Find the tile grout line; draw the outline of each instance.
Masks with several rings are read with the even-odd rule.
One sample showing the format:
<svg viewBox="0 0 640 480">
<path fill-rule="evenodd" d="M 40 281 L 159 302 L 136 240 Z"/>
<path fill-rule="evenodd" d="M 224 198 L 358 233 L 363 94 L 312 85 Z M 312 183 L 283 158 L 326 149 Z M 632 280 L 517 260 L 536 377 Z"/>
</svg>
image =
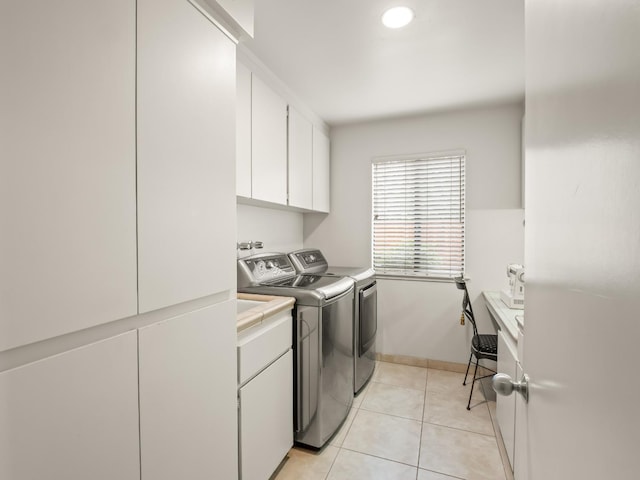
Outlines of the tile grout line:
<svg viewBox="0 0 640 480">
<path fill-rule="evenodd" d="M 418 422 L 423 422 L 422 418 L 413 418 L 391 413 L 376 411 L 378 410 L 372 410 L 368 408 L 359 407 L 359 410 L 363 410 L 368 412 L 373 413 L 384 415 L 396 418 Z M 423 416 L 424 414 L 424 405 L 423 407 Z"/>
<path fill-rule="evenodd" d="M 338 448 L 338 453 L 334 459 L 330 468 L 325 478 L 327 480 L 338 456 L 341 450 L 344 450 L 390 462 L 411 467 L 416 469 L 416 480 L 417 478 L 419 467 L 419 463 L 420 447 L 422 435 L 422 418 L 419 420 L 421 425 L 420 439 L 418 447 L 418 460 L 416 465 L 413 465 L 384 457 L 351 449 L 351 448 L 344 447 L 344 443 L 356 419 L 357 413 L 356 413 L 349 427 L 341 444 Z M 369 383 L 363 392 L 364 395 L 357 408 L 358 412 L 361 410 L 372 413 L 408 420 L 419 421 L 410 418 L 369 410 L 362 407 L 371 387 L 371 384 L 376 383 L 402 388 L 407 390 L 420 391 L 420 390 L 408 388 L 403 386 L 385 383 L 378 381 L 372 377 Z M 422 415 L 424 415 L 424 396 L 423 401 Z M 426 394 L 426 381 L 425 383 L 424 393 Z"/>
<path fill-rule="evenodd" d="M 416 480 L 418 480 L 419 471 L 420 467 L 420 460 L 422 448 L 423 435 L 424 423 L 424 418 L 426 409 L 427 395 L 427 391 L 429 380 L 428 368 L 425 373 L 425 383 L 423 399 L 423 404 L 421 420 L 420 431 L 419 443 L 418 448 L 418 454 L 416 474 Z"/>
<path fill-rule="evenodd" d="M 427 392 L 429 384 L 429 376 L 427 371 L 427 381 L 425 387 L 425 395 L 423 409 L 423 416 L 421 424 L 422 424 L 421 428 L 420 447 L 419 453 L 418 466 L 416 474 L 416 480 L 420 470 L 420 453 L 422 449 L 422 433 L 425 424 L 433 425 L 448 428 L 455 430 L 462 431 L 470 433 L 478 433 L 470 431 L 433 423 L 424 421 L 424 413 L 427 407 Z M 423 469 L 423 470 L 431 472 L 458 480 L 464 480 L 463 478 L 456 476 L 444 472 L 427 469 Z"/>
<path fill-rule="evenodd" d="M 505 480 L 513 480 L 513 477 L 507 474 L 504 462 L 504 452 L 500 448 L 496 423 L 490 407 L 490 402 L 484 394 L 486 389 L 484 384 L 480 381 L 481 391 L 484 397 L 484 403 L 491 422 L 491 429 L 494 435 L 457 427 L 425 421 L 425 416 L 428 409 L 427 404 L 429 392 L 432 382 L 437 391 L 439 383 L 437 374 L 435 377 L 429 375 L 431 368 L 419 367 L 425 370 L 426 380 L 423 389 L 412 388 L 401 381 L 394 383 L 388 383 L 384 381 L 385 377 L 380 378 L 377 374 L 370 382 L 365 391 L 361 392 L 362 398 L 358 401 L 357 406 L 353 406 L 353 418 L 347 428 L 340 444 L 334 444 L 338 451 L 331 461 L 326 474 L 322 478 L 328 480 L 331 476 L 339 455 L 343 450 L 368 457 L 415 469 L 415 480 L 420 479 L 420 462 L 426 458 L 429 452 L 423 438 L 425 424 L 470 434 L 474 434 L 495 439 L 496 446 L 503 465 L 503 473 L 506 477 Z M 349 436 L 355 421 L 359 415 L 360 411 L 402 420 L 414 421 L 420 421 L 420 435 L 418 445 L 417 465 L 388 458 L 379 454 L 374 454 L 343 446 Z M 421 409 L 422 415 L 420 419 L 371 410 L 364 405 L 370 393 L 369 389 L 374 383 L 407 391 L 422 392 L 423 405 Z M 461 479 L 450 474 L 425 468 L 426 471 L 449 476 L 453 479 Z M 423 447 L 425 447 L 425 457 L 422 456 Z M 447 384 L 449 379 L 443 379 Z M 477 408 L 483 408 L 478 403 Z M 354 445 L 358 448 L 357 441 Z"/>
<path fill-rule="evenodd" d="M 449 429 L 472 434 L 479 435 L 490 438 L 496 438 L 495 435 L 487 434 L 474 431 L 462 428 L 455 427 L 436 423 L 430 422 L 422 422 L 422 423 L 431 425 L 439 427 L 447 428 Z"/>
<path fill-rule="evenodd" d="M 324 479 L 327 480 L 335 463 L 340 452 L 343 448 L 344 441 L 345 441 L 351 429 L 362 404 L 368 392 L 369 386 L 373 379 L 372 377 L 368 385 L 362 390 L 360 394 L 363 395 L 362 399 L 357 407 L 352 406 L 352 409 L 357 411 L 355 412 L 354 417 L 351 421 L 342 441 L 339 446 L 336 446 L 338 451 L 332 462 L 330 467 Z"/>
<path fill-rule="evenodd" d="M 347 436 L 356 417 L 358 412 L 356 412 L 347 430 L 343 439 L 339 446 L 336 446 L 338 450 L 335 457 L 334 457 L 330 467 L 327 472 L 327 473 L 324 478 L 327 480 L 340 453 L 343 448 L 344 441 L 345 441 Z M 353 407 L 352 408 L 359 411 L 359 408 Z"/>
<path fill-rule="evenodd" d="M 404 386 L 406 385 L 401 385 L 390 383 L 379 381 L 373 381 L 373 379 L 371 383 L 377 383 L 377 384 L 389 386 L 398 388 L 406 390 L 416 391 L 420 391 L 424 392 L 424 389 L 420 389 Z"/>
<path fill-rule="evenodd" d="M 495 427 L 495 421 L 490 408 L 489 407 L 489 401 L 487 398 L 483 384 L 480 381 L 481 391 L 485 401 L 475 405 L 478 407 L 482 404 L 484 404 L 490 419 L 491 425 L 494 435 L 486 434 L 465 429 L 429 422 L 423 421 L 423 425 L 426 423 L 432 425 L 462 432 L 480 435 L 486 437 L 493 438 L 496 444 L 503 468 L 505 477 L 505 480 L 513 480 L 513 476 L 510 476 L 506 471 L 506 466 L 504 463 L 503 453 L 498 444 L 498 434 Z M 425 389 L 425 403 L 424 408 L 426 411 L 426 390 L 428 389 L 429 381 L 427 381 L 427 389 Z M 433 471 L 436 473 L 451 476 L 450 474 L 441 472 Z M 460 477 L 454 476 L 451 477 L 457 479 Z M 418 464 L 418 474 L 420 468 Z M 421 442 L 422 444 L 422 437 Z"/>
<path fill-rule="evenodd" d="M 492 429 L 494 431 L 494 435 L 479 432 L 463 428 L 455 427 L 448 425 L 440 424 L 423 420 L 423 423 L 427 423 L 431 425 L 447 428 L 454 430 L 470 433 L 486 436 L 492 438 L 496 438 L 495 431 L 492 419 L 491 412 L 488 406 L 488 401 L 484 392 L 484 388 L 481 388 L 482 392 L 483 397 L 485 398 L 484 402 L 475 405 L 471 408 L 478 407 L 483 404 L 487 410 Z M 482 387 L 482 382 L 480 382 L 481 387 Z M 425 406 L 426 404 L 426 398 L 425 400 Z"/>
<path fill-rule="evenodd" d="M 413 468 L 419 469 L 418 465 L 414 465 L 396 460 L 391 459 L 370 453 L 367 453 L 345 447 L 341 447 L 341 450 L 344 450 L 366 456 L 393 463 L 406 466 Z"/>
</svg>

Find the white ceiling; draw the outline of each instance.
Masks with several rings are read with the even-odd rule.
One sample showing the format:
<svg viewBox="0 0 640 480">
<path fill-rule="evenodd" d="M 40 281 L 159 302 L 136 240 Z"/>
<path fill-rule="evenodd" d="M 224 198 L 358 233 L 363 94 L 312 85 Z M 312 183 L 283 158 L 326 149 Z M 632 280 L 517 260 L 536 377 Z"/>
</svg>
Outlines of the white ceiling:
<svg viewBox="0 0 640 480">
<path fill-rule="evenodd" d="M 245 44 L 258 58 L 313 110 L 330 125 L 387 117 L 438 111 L 519 100 L 524 97 L 524 0 L 255 0 L 255 36 Z M 391 30 L 381 25 L 380 17 L 385 9 L 397 5 L 407 5 L 415 11 L 416 19 L 404 29 Z"/>
</svg>

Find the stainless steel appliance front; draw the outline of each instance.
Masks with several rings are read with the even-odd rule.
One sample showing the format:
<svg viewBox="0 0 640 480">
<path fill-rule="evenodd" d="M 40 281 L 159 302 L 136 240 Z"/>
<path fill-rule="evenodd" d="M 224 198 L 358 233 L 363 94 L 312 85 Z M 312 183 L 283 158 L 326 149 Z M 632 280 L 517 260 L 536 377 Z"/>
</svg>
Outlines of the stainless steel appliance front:
<svg viewBox="0 0 640 480">
<path fill-rule="evenodd" d="M 317 447 L 322 446 L 337 430 L 346 417 L 353 400 L 353 375 L 352 364 L 353 360 L 351 322 L 344 320 L 352 317 L 352 288 L 321 307 L 300 306 L 297 310 L 296 322 L 297 326 L 296 332 L 297 354 L 295 372 L 297 399 L 295 407 L 296 442 Z"/>
<path fill-rule="evenodd" d="M 298 273 L 323 275 L 337 277 L 344 276 L 352 278 L 355 282 L 354 301 L 353 333 L 354 347 L 354 393 L 360 392 L 372 376 L 375 368 L 375 345 L 377 329 L 377 287 L 374 270 L 366 267 L 330 267 L 320 249 L 304 249 L 289 253 L 292 263 Z"/>
<path fill-rule="evenodd" d="M 375 368 L 375 346 L 377 330 L 377 284 L 374 280 L 372 283 L 361 285 L 356 284 L 356 292 L 358 293 L 357 310 L 354 314 L 354 318 L 358 325 L 354 332 L 354 341 L 356 351 L 354 353 L 354 390 L 357 394 L 372 376 Z"/>
<path fill-rule="evenodd" d="M 293 338 L 294 356 L 294 412 L 295 427 L 294 438 L 297 443 L 320 449 L 337 430 L 345 419 L 353 402 L 353 332 L 352 323 L 354 303 L 354 281 L 349 278 L 312 275 L 297 275 L 287 256 L 282 254 L 260 254 L 238 260 L 238 292 L 296 297 Z"/>
</svg>

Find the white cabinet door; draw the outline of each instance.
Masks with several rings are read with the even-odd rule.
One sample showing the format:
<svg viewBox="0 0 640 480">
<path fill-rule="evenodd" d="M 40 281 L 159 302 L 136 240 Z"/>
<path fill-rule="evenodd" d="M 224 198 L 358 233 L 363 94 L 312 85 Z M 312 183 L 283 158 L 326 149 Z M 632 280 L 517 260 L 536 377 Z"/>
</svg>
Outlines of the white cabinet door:
<svg viewBox="0 0 640 480">
<path fill-rule="evenodd" d="M 514 471 L 514 478 L 517 480 L 529 480 L 528 468 L 529 464 L 528 457 L 528 437 L 527 408 L 527 403 L 522 395 L 515 395 L 515 427 L 514 450 L 514 463 L 512 463 Z M 524 373 L 521 365 L 519 362 L 516 366 L 516 377 L 511 377 L 519 380 L 523 378 Z"/>
<path fill-rule="evenodd" d="M 26 2 L 0 2 L 0 177 L 0 351 L 136 314 L 135 83 L 135 1 L 69 0 L 62 9 L 58 2 L 34 0 Z"/>
<path fill-rule="evenodd" d="M 312 135 L 313 127 L 310 121 L 305 118 L 294 108 L 290 106 L 288 120 L 288 205 L 308 209 L 312 209 L 313 203 L 313 178 Z"/>
<path fill-rule="evenodd" d="M 137 344 L 137 332 L 130 332 L 115 337 L 0 373 L 0 478 L 10 480 L 57 479 L 74 480 L 139 480 L 139 467 Z"/>
<path fill-rule="evenodd" d="M 236 195 L 251 198 L 252 153 L 251 140 L 251 117 L 252 113 L 251 96 L 251 91 L 252 75 L 250 70 L 245 66 L 238 62 L 236 71 L 237 77 L 236 84 L 237 88 L 236 109 Z"/>
<path fill-rule="evenodd" d="M 290 350 L 247 384 L 240 391 L 241 423 L 240 441 L 241 449 L 241 480 L 267 480 L 293 445 L 293 368 L 292 351 Z"/>
<path fill-rule="evenodd" d="M 516 394 L 508 396 L 498 395 L 496 399 L 496 409 L 497 419 L 510 463 L 513 469 L 514 463 L 515 423 Z M 498 331 L 498 354 L 497 371 L 508 375 L 513 379 L 517 378 L 517 360 L 514 342 L 502 331 Z"/>
<path fill-rule="evenodd" d="M 272 90 L 258 77 L 253 74 L 252 82 L 252 198 L 279 204 L 286 205 L 287 201 L 287 104 L 279 95 Z"/>
<path fill-rule="evenodd" d="M 330 140 L 321 130 L 314 126 L 313 131 L 313 210 L 328 213 L 330 210 Z"/>
<path fill-rule="evenodd" d="M 139 365 L 141 464 L 142 480 L 164 480 L 187 479 L 191 480 L 236 479 L 238 470 L 237 428 L 236 325 L 236 301 L 231 300 L 157 324 L 139 330 Z"/>
<path fill-rule="evenodd" d="M 139 261 L 139 310 L 144 312 L 226 290 L 235 288 L 235 123 L 235 45 L 189 3 L 182 0 L 138 0 L 138 229 Z"/>
</svg>

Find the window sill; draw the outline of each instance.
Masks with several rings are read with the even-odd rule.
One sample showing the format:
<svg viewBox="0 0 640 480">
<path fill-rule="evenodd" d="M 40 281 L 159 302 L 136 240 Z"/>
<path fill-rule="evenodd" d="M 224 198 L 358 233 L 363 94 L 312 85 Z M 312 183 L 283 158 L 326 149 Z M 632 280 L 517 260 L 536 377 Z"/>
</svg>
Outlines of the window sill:
<svg viewBox="0 0 640 480">
<path fill-rule="evenodd" d="M 454 279 L 445 277 L 434 277 L 414 276 L 408 275 L 390 274 L 376 273 L 376 278 L 380 279 L 389 280 L 410 281 L 425 282 L 448 283 L 454 283 Z"/>
</svg>

